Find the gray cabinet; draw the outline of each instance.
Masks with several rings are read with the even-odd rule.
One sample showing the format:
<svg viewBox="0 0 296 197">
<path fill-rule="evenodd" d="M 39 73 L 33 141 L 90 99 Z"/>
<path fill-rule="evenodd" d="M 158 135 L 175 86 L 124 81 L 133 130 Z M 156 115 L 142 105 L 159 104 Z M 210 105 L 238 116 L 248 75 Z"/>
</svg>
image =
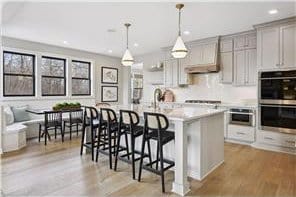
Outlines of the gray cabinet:
<svg viewBox="0 0 296 197">
<path fill-rule="evenodd" d="M 233 81 L 233 52 L 231 51 L 229 52 L 224 52 L 220 53 L 220 59 L 221 77 L 221 83 L 232 83 Z"/>
<path fill-rule="evenodd" d="M 257 42 L 258 46 L 257 59 L 258 69 L 263 70 L 268 70 L 292 68 L 296 68 L 296 21 L 293 22 L 285 23 L 268 26 L 259 27 L 257 31 L 258 40 Z"/>
<path fill-rule="evenodd" d="M 164 86 L 167 87 L 177 87 L 178 85 L 178 60 L 176 59 L 169 59 L 171 60 L 166 60 L 164 66 Z"/>
<path fill-rule="evenodd" d="M 220 52 L 232 52 L 233 50 L 233 39 L 232 38 L 223 40 L 221 38 L 220 45 Z"/>
<path fill-rule="evenodd" d="M 234 54 L 234 84 L 238 86 L 256 85 L 257 78 L 256 61 L 256 49 L 248 49 L 246 50 L 235 51 Z"/>
<path fill-rule="evenodd" d="M 293 24 L 289 25 L 281 26 L 280 29 L 280 66 L 284 68 L 291 68 L 296 67 L 296 24 Z"/>
<path fill-rule="evenodd" d="M 256 48 L 257 41 L 256 40 L 256 33 L 254 32 L 250 33 L 244 34 L 243 35 L 239 35 L 234 37 L 234 50 L 244 50 L 249 49 Z"/>
</svg>

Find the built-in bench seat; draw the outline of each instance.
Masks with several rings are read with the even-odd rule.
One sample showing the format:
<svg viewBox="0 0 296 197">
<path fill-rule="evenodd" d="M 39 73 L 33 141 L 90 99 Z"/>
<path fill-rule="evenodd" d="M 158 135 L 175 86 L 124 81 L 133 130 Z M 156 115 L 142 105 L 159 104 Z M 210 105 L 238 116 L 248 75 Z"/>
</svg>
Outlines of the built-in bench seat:
<svg viewBox="0 0 296 197">
<path fill-rule="evenodd" d="M 2 144 L 3 150 L 3 152 L 7 152 L 17 150 L 22 148 L 26 146 L 26 131 L 29 125 L 30 126 L 32 124 L 37 124 L 43 121 L 43 119 L 34 119 L 30 120 L 21 122 L 17 122 L 10 125 L 6 125 L 2 132 L 2 140 L 3 146 Z"/>
</svg>

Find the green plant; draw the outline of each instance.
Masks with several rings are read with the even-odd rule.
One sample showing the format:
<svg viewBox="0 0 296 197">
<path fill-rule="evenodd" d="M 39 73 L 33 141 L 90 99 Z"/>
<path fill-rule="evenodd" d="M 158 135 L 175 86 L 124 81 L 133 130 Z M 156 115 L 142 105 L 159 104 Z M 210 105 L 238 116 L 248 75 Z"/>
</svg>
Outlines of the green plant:
<svg viewBox="0 0 296 197">
<path fill-rule="evenodd" d="M 58 103 L 53 106 L 53 110 L 66 110 L 80 108 L 81 106 L 82 105 L 78 102 L 72 103 L 65 102 L 61 103 Z"/>
</svg>

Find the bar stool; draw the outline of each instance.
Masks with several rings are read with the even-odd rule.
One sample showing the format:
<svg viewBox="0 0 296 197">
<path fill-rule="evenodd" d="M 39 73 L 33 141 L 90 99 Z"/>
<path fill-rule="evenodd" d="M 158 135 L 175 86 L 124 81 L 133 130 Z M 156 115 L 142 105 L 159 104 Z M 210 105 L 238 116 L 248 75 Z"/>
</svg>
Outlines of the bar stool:
<svg viewBox="0 0 296 197">
<path fill-rule="evenodd" d="M 112 168 L 112 153 L 115 157 L 116 150 L 115 152 L 116 144 L 116 138 L 117 134 L 120 129 L 116 115 L 115 111 L 109 108 L 100 108 L 100 121 L 101 125 L 99 128 L 99 132 L 98 137 L 99 139 L 96 154 L 96 161 L 97 163 L 98 159 L 99 152 L 109 156 L 109 166 L 111 170 Z M 127 150 L 122 147 L 119 151 Z M 101 133 L 104 132 L 105 130 L 105 133 Z"/>
<path fill-rule="evenodd" d="M 141 157 L 135 158 L 135 154 L 139 154 L 140 156 L 141 152 L 136 150 L 135 149 L 135 142 L 136 138 L 143 135 L 143 126 L 139 126 L 139 117 L 137 113 L 133 111 L 127 110 L 120 110 L 119 127 L 120 129 L 117 137 L 117 147 L 115 159 L 114 170 L 115 172 L 117 169 L 117 163 L 118 159 L 119 159 L 125 162 L 133 164 L 132 165 L 132 176 L 134 180 L 135 178 L 135 162 L 139 160 L 140 160 Z M 127 134 L 131 135 L 130 136 L 131 148 L 131 152 L 127 151 L 127 154 L 121 155 L 119 157 L 120 144 L 120 140 L 123 135 L 124 135 L 127 140 Z M 150 157 L 151 155 L 150 143 L 148 143 L 148 147 L 149 155 Z M 128 151 L 128 141 L 126 140 L 126 143 L 125 147 Z M 149 157 L 151 163 L 151 157 L 150 158 Z M 130 161 L 130 157 L 131 155 L 131 159 Z"/>
<path fill-rule="evenodd" d="M 144 121 L 145 119 L 144 128 L 144 133 L 143 137 L 141 155 L 139 172 L 138 181 L 141 181 L 141 176 L 142 168 L 149 171 L 161 176 L 162 186 L 162 191 L 164 194 L 165 190 L 164 177 L 164 172 L 174 166 L 174 161 L 173 161 L 163 158 L 163 146 L 173 140 L 174 140 L 174 132 L 168 131 L 167 130 L 169 126 L 169 124 L 168 120 L 165 115 L 157 113 L 144 112 Z M 149 139 L 157 141 L 157 145 L 156 160 L 146 164 L 143 164 L 143 163 L 145 144 Z M 158 163 L 160 163 L 160 171 L 158 168 Z M 152 167 L 153 164 L 157 164 L 155 168 Z M 168 165 L 164 168 L 164 163 Z"/>
<path fill-rule="evenodd" d="M 97 129 L 98 129 L 100 125 L 99 118 L 99 114 L 95 107 L 91 107 L 85 106 L 84 116 L 83 121 L 82 135 L 81 140 L 81 146 L 80 155 L 82 155 L 83 151 L 83 147 L 86 147 L 87 149 L 91 149 L 92 159 L 93 162 L 94 160 L 94 149 L 97 145 L 96 144 L 98 143 L 97 136 Z M 87 133 L 86 134 L 87 127 L 91 127 L 89 131 L 91 132 L 90 138 L 91 137 L 90 141 L 88 141 L 84 142 L 85 136 Z"/>
<path fill-rule="evenodd" d="M 64 122 L 64 134 L 65 132 L 65 128 L 68 127 L 70 132 L 70 141 L 72 137 L 72 127 L 75 126 L 76 126 L 77 137 L 78 135 L 79 130 L 78 129 L 80 125 L 83 126 L 83 110 L 81 109 L 78 110 L 72 111 L 69 112 L 69 119 L 65 119 Z"/>
</svg>

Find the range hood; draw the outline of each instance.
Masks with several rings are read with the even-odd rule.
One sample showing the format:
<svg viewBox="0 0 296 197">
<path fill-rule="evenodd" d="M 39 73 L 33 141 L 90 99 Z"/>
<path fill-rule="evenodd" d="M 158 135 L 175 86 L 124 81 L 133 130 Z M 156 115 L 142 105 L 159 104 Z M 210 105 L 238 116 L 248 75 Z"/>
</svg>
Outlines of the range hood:
<svg viewBox="0 0 296 197">
<path fill-rule="evenodd" d="M 184 61 L 185 71 L 187 73 L 193 74 L 206 73 L 215 72 L 219 72 L 220 68 L 218 64 L 218 55 L 219 37 L 212 37 L 214 38 L 210 38 L 196 41 L 192 43 L 188 46 L 189 50 L 189 56 L 187 61 Z"/>
<path fill-rule="evenodd" d="M 191 65 L 193 66 L 188 66 L 185 68 L 185 72 L 191 74 L 200 74 L 204 73 L 219 72 L 220 68 L 219 65 Z"/>
</svg>

